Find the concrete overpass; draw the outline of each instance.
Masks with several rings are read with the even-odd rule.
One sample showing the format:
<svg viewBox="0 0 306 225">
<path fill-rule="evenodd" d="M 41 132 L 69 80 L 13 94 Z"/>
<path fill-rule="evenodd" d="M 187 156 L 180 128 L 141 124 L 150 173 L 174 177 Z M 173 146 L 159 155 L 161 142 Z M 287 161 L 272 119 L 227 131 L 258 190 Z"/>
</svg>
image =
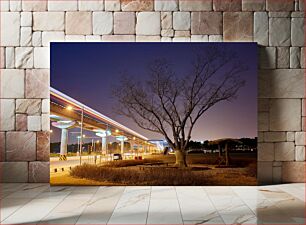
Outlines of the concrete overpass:
<svg viewBox="0 0 306 225">
<path fill-rule="evenodd" d="M 60 159 L 66 160 L 68 136 L 68 129 L 79 127 L 81 128 L 81 134 L 80 138 L 82 144 L 82 130 L 86 130 L 94 132 L 96 136 L 102 138 L 102 152 L 107 152 L 107 137 L 112 136 L 121 142 L 121 154 L 125 154 L 124 142 L 130 142 L 132 146 L 140 146 L 145 149 L 155 148 L 157 146 L 149 142 L 148 138 L 110 118 L 63 93 L 53 88 L 50 88 L 50 118 L 52 126 L 62 129 L 61 142 L 61 148 Z M 82 150 L 80 147 L 80 153 Z"/>
</svg>

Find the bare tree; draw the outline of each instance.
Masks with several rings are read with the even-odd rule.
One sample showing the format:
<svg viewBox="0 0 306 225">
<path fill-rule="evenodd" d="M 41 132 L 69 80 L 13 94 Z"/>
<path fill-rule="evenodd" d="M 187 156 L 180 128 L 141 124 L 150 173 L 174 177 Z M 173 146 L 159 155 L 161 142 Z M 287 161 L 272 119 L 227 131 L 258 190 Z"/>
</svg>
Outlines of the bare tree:
<svg viewBox="0 0 306 225">
<path fill-rule="evenodd" d="M 208 47 L 195 51 L 195 56 L 190 65 L 190 72 L 183 76 L 177 75 L 172 69 L 172 65 L 165 59 L 157 59 L 148 66 L 149 79 L 144 82 L 134 80 L 127 76 L 123 76 L 121 83 L 115 87 L 113 93 L 119 103 L 118 113 L 132 119 L 140 127 L 146 130 L 158 133 L 164 136 L 171 148 L 175 150 L 176 160 L 176 166 L 181 167 L 187 167 L 185 151 L 189 142 L 191 139 L 192 131 L 199 118 L 213 106 L 223 101 L 229 101 L 235 98 L 239 89 L 244 85 L 244 81 L 241 77 L 242 73 L 248 69 L 237 60 L 237 56 L 234 52 L 224 48 L 214 46 Z"/>
</svg>

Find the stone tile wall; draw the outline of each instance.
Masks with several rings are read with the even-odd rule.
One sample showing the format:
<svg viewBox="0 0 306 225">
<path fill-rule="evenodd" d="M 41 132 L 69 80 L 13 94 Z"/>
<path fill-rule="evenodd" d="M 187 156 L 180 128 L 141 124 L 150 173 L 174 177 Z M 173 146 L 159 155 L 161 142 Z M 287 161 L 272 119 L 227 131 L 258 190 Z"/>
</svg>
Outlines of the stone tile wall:
<svg viewBox="0 0 306 225">
<path fill-rule="evenodd" d="M 169 42 L 195 42 L 245 41 L 258 43 L 259 65 L 258 135 L 259 139 L 258 150 L 258 178 L 260 183 L 305 182 L 305 114 L 304 46 L 304 0 L 298 0 L 100 0 L 1 0 L 0 79 L 0 163 L 2 174 L 1 178 L 3 182 L 49 182 L 49 117 L 49 45 L 51 41 L 101 41 L 140 42 L 144 41 Z"/>
</svg>

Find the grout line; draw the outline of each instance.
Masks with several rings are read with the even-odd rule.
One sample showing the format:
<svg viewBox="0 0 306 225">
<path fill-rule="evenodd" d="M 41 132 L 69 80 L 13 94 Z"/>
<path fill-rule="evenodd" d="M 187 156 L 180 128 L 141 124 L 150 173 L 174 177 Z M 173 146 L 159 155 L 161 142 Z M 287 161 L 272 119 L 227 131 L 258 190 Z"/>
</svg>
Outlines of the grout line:
<svg viewBox="0 0 306 225">
<path fill-rule="evenodd" d="M 87 199 L 85 203 L 86 205 L 79 215 L 75 223 L 76 224 L 77 224 L 84 211 L 85 211 L 88 206 L 88 203 L 92 200 L 93 200 L 100 187 L 101 186 L 97 186 L 97 188 L 95 192 L 94 192 L 92 196 L 88 201 Z"/>
<path fill-rule="evenodd" d="M 217 209 L 211 198 L 209 194 L 205 189 L 204 186 L 201 186 L 203 190 L 207 195 L 208 198 L 210 202 L 213 206 L 215 210 L 215 211 L 218 215 L 221 220 L 222 220 L 224 225 L 226 224 L 223 218 Z"/>
<path fill-rule="evenodd" d="M 151 199 L 152 190 L 152 186 L 150 186 L 150 190 L 149 199 L 148 207 L 146 220 L 146 224 L 148 224 L 148 220 L 150 207 Z"/>
<path fill-rule="evenodd" d="M 182 224 L 184 224 L 184 221 L 182 213 L 181 206 L 178 196 L 176 186 L 173 186 L 173 187 L 175 191 L 176 196 L 176 200 L 177 200 L 180 211 L 181 221 L 182 219 Z"/>
<path fill-rule="evenodd" d="M 124 190 L 122 192 L 115 205 L 113 209 L 112 213 L 108 219 L 106 223 L 107 224 L 109 224 L 109 222 L 114 213 L 115 210 L 120 200 L 124 194 L 126 190 L 126 186 L 124 186 Z"/>
</svg>

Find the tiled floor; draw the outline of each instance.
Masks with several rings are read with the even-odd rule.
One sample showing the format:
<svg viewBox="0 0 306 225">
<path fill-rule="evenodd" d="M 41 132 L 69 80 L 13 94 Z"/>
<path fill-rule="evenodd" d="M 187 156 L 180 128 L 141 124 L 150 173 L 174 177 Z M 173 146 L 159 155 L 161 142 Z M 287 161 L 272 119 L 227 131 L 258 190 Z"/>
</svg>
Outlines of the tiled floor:
<svg viewBox="0 0 306 225">
<path fill-rule="evenodd" d="M 235 187 L 51 187 L 45 184 L 1 184 L 1 224 L 104 224 L 281 224 L 305 224 L 305 184 L 289 184 L 272 186 L 250 187 L 239 186 Z"/>
</svg>

